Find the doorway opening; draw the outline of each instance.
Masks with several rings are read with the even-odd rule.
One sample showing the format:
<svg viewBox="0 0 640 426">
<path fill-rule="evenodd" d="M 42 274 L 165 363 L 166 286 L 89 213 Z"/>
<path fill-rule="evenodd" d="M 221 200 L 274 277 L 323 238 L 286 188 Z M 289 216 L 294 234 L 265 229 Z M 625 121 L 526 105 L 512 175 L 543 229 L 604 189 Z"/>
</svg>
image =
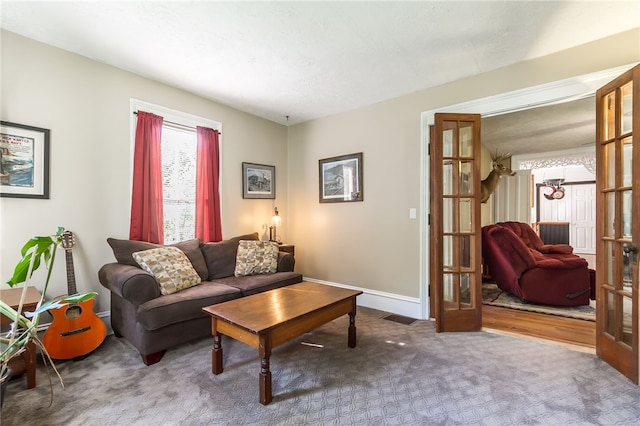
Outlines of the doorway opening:
<svg viewBox="0 0 640 426">
<path fill-rule="evenodd" d="M 421 209 L 423 213 L 421 217 L 421 271 L 421 282 L 423 282 L 421 297 L 424 318 L 433 317 L 430 305 L 431 299 L 429 295 L 429 259 L 430 245 L 429 214 L 430 210 L 429 197 L 430 172 L 429 167 L 429 128 L 434 122 L 435 112 L 441 112 L 480 113 L 483 118 L 522 110 L 547 104 L 560 103 L 592 96 L 596 89 L 628 67 L 622 67 L 616 69 L 555 83 L 509 93 L 479 100 L 423 112 L 422 116 L 423 154 L 421 180 L 422 190 Z M 536 321 L 540 323 L 549 322 L 547 318 Z M 595 122 L 595 115 L 590 119 Z"/>
</svg>

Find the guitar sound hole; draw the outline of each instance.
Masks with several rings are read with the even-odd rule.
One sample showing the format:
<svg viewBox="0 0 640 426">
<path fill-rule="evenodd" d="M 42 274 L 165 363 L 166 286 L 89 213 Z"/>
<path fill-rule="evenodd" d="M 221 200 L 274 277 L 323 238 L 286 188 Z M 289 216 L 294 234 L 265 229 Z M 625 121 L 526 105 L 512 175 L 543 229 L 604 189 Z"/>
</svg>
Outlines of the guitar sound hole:
<svg viewBox="0 0 640 426">
<path fill-rule="evenodd" d="M 65 315 L 68 319 L 76 319 L 80 317 L 82 312 L 82 308 L 78 305 L 74 305 L 67 308 Z"/>
</svg>

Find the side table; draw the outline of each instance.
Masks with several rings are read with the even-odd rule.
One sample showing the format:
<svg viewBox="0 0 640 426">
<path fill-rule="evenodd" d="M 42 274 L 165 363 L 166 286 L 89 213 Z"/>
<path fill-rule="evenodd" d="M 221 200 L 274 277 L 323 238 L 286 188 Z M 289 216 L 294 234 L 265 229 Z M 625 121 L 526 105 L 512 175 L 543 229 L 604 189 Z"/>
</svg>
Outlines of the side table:
<svg viewBox="0 0 640 426">
<path fill-rule="evenodd" d="M 279 251 L 281 251 L 289 253 L 295 256 L 295 245 L 289 244 L 281 244 L 279 247 Z"/>
<path fill-rule="evenodd" d="M 9 367 L 13 376 L 26 373 L 26 379 L 27 389 L 35 388 L 36 382 L 36 346 L 32 340 L 25 346 L 25 350 L 20 356 L 16 357 L 9 362 Z M 34 310 L 40 300 L 41 296 L 40 292 L 33 286 L 28 286 L 23 306 L 23 312 L 29 312 Z M 15 309 L 18 307 L 22 291 L 22 288 L 13 288 L 0 291 L 0 299 Z M 9 318 L 2 316 L 0 318 L 0 325 L 8 324 L 11 322 Z"/>
</svg>

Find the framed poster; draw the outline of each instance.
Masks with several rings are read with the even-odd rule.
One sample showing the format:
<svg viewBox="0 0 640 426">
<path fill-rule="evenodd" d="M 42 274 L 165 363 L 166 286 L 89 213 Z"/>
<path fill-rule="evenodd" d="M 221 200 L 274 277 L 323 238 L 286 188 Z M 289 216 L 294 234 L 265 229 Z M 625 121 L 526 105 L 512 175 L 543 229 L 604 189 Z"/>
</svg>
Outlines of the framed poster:
<svg viewBox="0 0 640 426">
<path fill-rule="evenodd" d="M 243 198 L 250 199 L 275 199 L 275 166 L 257 164 L 242 162 Z"/>
<path fill-rule="evenodd" d="M 338 202 L 346 202 L 363 201 L 363 153 L 352 154 L 329 158 L 319 160 L 319 199 L 320 203 Z"/>
<path fill-rule="evenodd" d="M 0 121 L 0 197 L 49 199 L 49 180 L 50 130 L 31 126 L 2 121 Z"/>
</svg>

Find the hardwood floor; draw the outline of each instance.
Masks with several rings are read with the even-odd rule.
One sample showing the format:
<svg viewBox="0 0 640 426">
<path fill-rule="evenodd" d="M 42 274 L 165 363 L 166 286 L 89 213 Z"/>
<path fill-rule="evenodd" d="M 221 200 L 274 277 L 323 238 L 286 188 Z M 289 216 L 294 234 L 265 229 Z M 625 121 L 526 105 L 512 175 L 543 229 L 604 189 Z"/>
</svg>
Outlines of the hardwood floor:
<svg viewBox="0 0 640 426">
<path fill-rule="evenodd" d="M 482 305 L 482 327 L 490 329 L 551 340 L 558 342 L 581 346 L 595 350 L 595 322 L 561 317 L 492 306 Z"/>
</svg>

